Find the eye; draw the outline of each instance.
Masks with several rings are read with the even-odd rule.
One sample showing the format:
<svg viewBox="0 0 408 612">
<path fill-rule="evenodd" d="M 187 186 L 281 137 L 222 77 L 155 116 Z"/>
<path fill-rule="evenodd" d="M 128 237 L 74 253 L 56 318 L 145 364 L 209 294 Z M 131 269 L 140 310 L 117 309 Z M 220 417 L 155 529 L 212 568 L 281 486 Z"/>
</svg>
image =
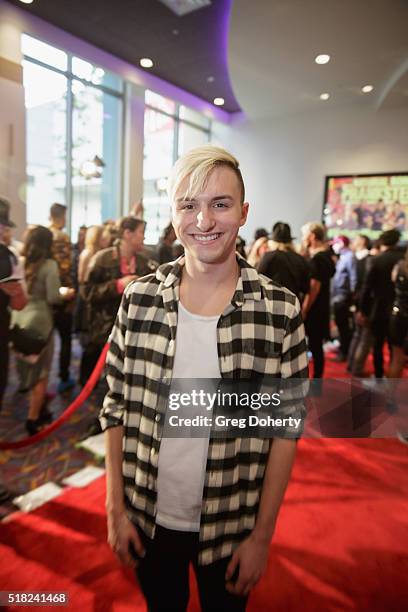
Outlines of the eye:
<svg viewBox="0 0 408 612">
<path fill-rule="evenodd" d="M 228 207 L 227 203 L 222 201 L 219 201 L 214 203 L 214 207 L 219 208 L 221 208 Z"/>
<path fill-rule="evenodd" d="M 180 207 L 182 209 L 180 210 L 185 210 L 190 211 L 188 210 L 193 210 L 194 206 L 194 203 L 190 202 L 183 202 Z"/>
</svg>

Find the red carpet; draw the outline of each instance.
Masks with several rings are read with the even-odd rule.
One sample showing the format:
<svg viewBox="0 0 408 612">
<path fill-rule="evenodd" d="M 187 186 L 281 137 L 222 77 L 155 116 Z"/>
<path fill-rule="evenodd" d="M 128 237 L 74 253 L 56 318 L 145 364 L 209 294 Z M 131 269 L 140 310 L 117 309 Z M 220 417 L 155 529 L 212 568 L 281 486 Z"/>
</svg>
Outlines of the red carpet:
<svg viewBox="0 0 408 612">
<path fill-rule="evenodd" d="M 408 596 L 408 448 L 394 440 L 302 440 L 292 480 L 288 489 L 272 547 L 267 573 L 250 597 L 249 611 L 330 611 L 349 610 L 390 612 L 405 609 Z M 0 567 L 0 590 L 39 590 L 68 591 L 70 598 L 69 609 L 87 612 L 145 610 L 144 604 L 131 572 L 122 570 L 107 547 L 104 511 L 104 480 L 100 479 L 85 489 L 71 490 L 31 514 L 15 516 L 10 522 L 1 524 Z M 191 610 L 199 610 L 194 589 Z"/>
</svg>

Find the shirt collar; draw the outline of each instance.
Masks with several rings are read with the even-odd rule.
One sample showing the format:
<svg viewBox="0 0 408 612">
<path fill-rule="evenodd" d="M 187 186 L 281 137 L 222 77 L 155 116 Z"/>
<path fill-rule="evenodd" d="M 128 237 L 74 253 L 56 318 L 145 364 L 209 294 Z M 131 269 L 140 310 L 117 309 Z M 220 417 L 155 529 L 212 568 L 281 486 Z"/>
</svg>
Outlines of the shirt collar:
<svg viewBox="0 0 408 612">
<path fill-rule="evenodd" d="M 238 279 L 236 289 L 232 299 L 233 304 L 240 306 L 247 300 L 259 301 L 262 297 L 261 284 L 259 276 L 257 272 L 243 257 L 236 253 L 236 257 L 240 268 L 240 275 Z M 180 282 L 182 270 L 185 262 L 184 256 L 180 256 L 176 261 L 160 266 L 156 271 L 156 278 L 165 285 L 163 287 L 176 287 Z"/>
</svg>

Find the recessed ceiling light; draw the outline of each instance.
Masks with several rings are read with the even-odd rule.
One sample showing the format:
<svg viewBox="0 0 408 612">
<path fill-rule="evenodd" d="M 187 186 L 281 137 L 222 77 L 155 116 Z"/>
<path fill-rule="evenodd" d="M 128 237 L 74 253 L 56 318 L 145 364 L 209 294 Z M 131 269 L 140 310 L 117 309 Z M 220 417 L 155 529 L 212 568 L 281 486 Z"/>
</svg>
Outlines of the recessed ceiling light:
<svg viewBox="0 0 408 612">
<path fill-rule="evenodd" d="M 223 98 L 219 97 L 215 98 L 214 98 L 213 102 L 215 106 L 220 106 L 224 105 L 225 101 Z"/>
<path fill-rule="evenodd" d="M 153 61 L 149 58 L 142 58 L 140 61 L 140 65 L 144 68 L 149 68 L 153 67 Z"/>
<path fill-rule="evenodd" d="M 173 35 L 175 36 L 179 35 L 179 30 L 177 29 L 173 29 L 172 32 Z"/>
<path fill-rule="evenodd" d="M 33 3 L 33 0 L 20 0 L 22 3 L 29 4 Z"/>
<path fill-rule="evenodd" d="M 373 91 L 374 87 L 371 85 L 366 85 L 362 87 L 362 92 L 365 93 L 371 93 L 369 92 Z"/>
<path fill-rule="evenodd" d="M 330 94 L 328 93 L 324 93 L 320 94 L 320 99 L 323 100 L 328 100 L 330 98 Z"/>
<path fill-rule="evenodd" d="M 214 80 L 214 76 L 208 76 L 207 78 L 207 82 L 211 83 L 214 82 L 215 78 Z"/>
<path fill-rule="evenodd" d="M 323 64 L 327 64 L 330 60 L 330 55 L 326 54 L 320 54 L 315 57 L 315 63 L 323 65 Z"/>
</svg>

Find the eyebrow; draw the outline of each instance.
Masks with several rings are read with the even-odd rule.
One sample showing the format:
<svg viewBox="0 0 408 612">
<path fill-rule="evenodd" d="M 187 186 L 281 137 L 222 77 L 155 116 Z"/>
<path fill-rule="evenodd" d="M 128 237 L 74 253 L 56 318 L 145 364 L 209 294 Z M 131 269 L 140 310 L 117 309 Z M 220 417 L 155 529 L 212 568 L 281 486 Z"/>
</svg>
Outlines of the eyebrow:
<svg viewBox="0 0 408 612">
<path fill-rule="evenodd" d="M 221 194 L 223 195 L 218 195 L 212 198 L 211 199 L 212 202 L 218 200 L 224 199 L 233 200 L 232 196 L 228 194 Z M 180 198 L 176 198 L 176 203 L 189 202 L 197 202 L 196 198 L 178 197 Z"/>
</svg>

